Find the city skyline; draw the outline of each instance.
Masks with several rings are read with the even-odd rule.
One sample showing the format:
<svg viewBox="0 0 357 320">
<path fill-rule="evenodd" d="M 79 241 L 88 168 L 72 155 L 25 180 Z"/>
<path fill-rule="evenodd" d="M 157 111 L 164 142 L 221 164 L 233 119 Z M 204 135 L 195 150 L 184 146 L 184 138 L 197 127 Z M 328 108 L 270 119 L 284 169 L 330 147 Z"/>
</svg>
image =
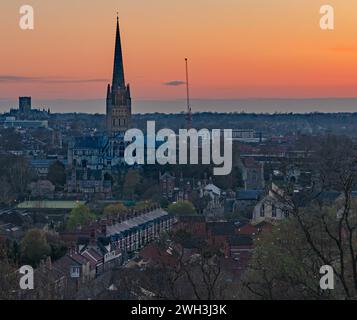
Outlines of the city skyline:
<svg viewBox="0 0 357 320">
<path fill-rule="evenodd" d="M 30 95 L 38 101 L 54 102 L 56 111 L 61 111 L 61 106 L 81 104 L 76 111 L 85 112 L 85 102 L 90 101 L 93 105 L 104 98 L 103 87 L 110 79 L 114 35 L 111 31 L 115 20 L 115 12 L 119 11 L 123 42 L 124 63 L 127 77 L 133 88 L 133 112 L 159 111 L 150 105 L 158 101 L 173 106 L 185 98 L 184 77 L 184 57 L 188 56 L 190 60 L 191 91 L 193 100 L 221 101 L 222 111 L 246 110 L 246 106 L 233 102 L 245 99 L 262 99 L 354 98 L 357 85 L 356 74 L 357 64 L 354 60 L 357 50 L 354 40 L 356 31 L 353 15 L 345 15 L 343 20 L 338 18 L 343 14 L 352 11 L 357 5 L 350 0 L 342 4 L 330 0 L 335 9 L 336 30 L 323 32 L 319 27 L 321 1 L 293 1 L 288 4 L 272 0 L 262 4 L 226 0 L 222 3 L 214 0 L 189 2 L 171 3 L 155 0 L 149 6 L 140 1 L 133 3 L 110 0 L 104 8 L 98 0 L 86 5 L 81 0 L 74 6 L 67 1 L 50 5 L 34 1 L 29 2 L 35 9 L 35 30 L 23 31 L 18 26 L 20 1 L 5 1 L 2 8 L 5 19 L 1 22 L 8 31 L 3 40 L 4 46 L 0 63 L 0 110 L 5 109 L 4 103 L 13 102 L 21 95 Z M 333 111 L 350 111 L 350 107 L 343 104 Z M 184 112 L 184 103 L 181 108 L 174 107 L 170 112 Z M 268 107 L 268 112 L 281 111 L 279 107 Z M 320 104 L 315 104 L 310 111 L 320 111 Z M 103 104 L 98 104 L 98 113 L 104 112 Z M 298 106 L 293 111 L 301 111 L 307 108 Z M 330 107 L 321 110 L 330 111 Z M 199 112 L 204 110 L 198 106 Z"/>
</svg>

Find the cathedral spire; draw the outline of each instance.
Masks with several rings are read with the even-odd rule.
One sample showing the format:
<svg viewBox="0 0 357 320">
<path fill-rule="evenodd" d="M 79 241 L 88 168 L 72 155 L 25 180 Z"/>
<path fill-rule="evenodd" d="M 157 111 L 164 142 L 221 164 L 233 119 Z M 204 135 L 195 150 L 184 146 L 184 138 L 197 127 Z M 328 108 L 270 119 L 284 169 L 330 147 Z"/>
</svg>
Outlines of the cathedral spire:
<svg viewBox="0 0 357 320">
<path fill-rule="evenodd" d="M 125 88 L 124 70 L 123 65 L 123 61 L 121 43 L 120 35 L 119 22 L 119 18 L 117 14 L 116 36 L 115 47 L 114 66 L 113 75 L 112 86 L 112 90 L 116 91 L 119 87 L 121 88 Z"/>
</svg>

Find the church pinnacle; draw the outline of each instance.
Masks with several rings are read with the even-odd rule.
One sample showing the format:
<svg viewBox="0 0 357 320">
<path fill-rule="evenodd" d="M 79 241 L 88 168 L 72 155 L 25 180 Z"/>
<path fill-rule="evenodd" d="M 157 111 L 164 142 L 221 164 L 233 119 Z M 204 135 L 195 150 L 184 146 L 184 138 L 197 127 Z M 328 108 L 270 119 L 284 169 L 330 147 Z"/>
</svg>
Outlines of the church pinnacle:
<svg viewBox="0 0 357 320">
<path fill-rule="evenodd" d="M 119 23 L 119 18 L 117 15 L 115 44 L 114 63 L 112 85 L 108 84 L 107 91 L 106 109 L 107 121 L 107 131 L 110 137 L 118 136 L 116 134 L 124 134 L 127 129 L 129 128 L 131 120 L 131 105 L 130 86 L 125 84 L 123 61 Z"/>
<path fill-rule="evenodd" d="M 123 63 L 122 51 L 120 33 L 119 22 L 119 18 L 117 15 L 116 36 L 115 45 L 114 66 L 112 84 L 113 90 L 117 89 L 118 87 L 123 88 L 125 88 L 124 70 Z"/>
</svg>

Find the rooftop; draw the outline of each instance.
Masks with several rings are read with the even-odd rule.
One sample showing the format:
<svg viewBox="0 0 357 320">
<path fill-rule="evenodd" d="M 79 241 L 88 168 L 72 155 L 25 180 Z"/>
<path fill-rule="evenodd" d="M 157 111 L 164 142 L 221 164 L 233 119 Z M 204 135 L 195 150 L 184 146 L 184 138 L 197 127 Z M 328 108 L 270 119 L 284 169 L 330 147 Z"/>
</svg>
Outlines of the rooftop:
<svg viewBox="0 0 357 320">
<path fill-rule="evenodd" d="M 106 235 L 108 236 L 121 233 L 140 226 L 155 220 L 156 219 L 167 216 L 168 214 L 167 212 L 161 209 L 158 209 L 151 212 L 133 218 L 120 223 L 113 226 L 107 226 L 107 233 Z"/>
<path fill-rule="evenodd" d="M 83 205 L 87 202 L 83 201 L 45 201 L 47 200 L 41 201 L 42 200 L 38 201 L 27 201 L 23 202 L 18 205 L 17 204 L 17 208 L 22 209 L 73 209 L 79 205 Z"/>
</svg>

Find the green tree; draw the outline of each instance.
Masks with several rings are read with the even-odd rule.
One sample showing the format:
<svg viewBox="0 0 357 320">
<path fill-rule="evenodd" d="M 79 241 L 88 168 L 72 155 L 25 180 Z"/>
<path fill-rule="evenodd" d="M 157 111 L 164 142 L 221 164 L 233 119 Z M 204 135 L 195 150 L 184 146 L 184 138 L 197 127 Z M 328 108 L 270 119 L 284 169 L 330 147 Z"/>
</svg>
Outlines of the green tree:
<svg viewBox="0 0 357 320">
<path fill-rule="evenodd" d="M 79 205 L 73 209 L 72 210 L 69 216 L 67 227 L 72 230 L 76 228 L 78 225 L 82 225 L 86 223 L 95 219 L 95 215 L 86 205 L 80 204 L 82 205 Z"/>
<path fill-rule="evenodd" d="M 136 188 L 139 184 L 141 179 L 138 170 L 133 169 L 129 169 L 125 176 L 123 188 L 123 196 L 128 199 L 132 201 L 135 197 L 135 194 Z"/>
<path fill-rule="evenodd" d="M 126 216 L 127 215 L 129 210 L 128 209 L 126 206 L 121 203 L 114 203 L 116 204 L 111 204 L 105 207 L 103 211 L 103 215 L 106 217 L 110 218 L 111 217 L 122 216 Z"/>
<path fill-rule="evenodd" d="M 153 206 L 153 203 L 154 202 L 146 200 L 148 201 L 141 201 L 137 202 L 135 206 L 135 210 L 143 210 Z"/>
<path fill-rule="evenodd" d="M 206 208 L 210 200 L 210 197 L 207 195 L 205 195 L 201 197 L 198 191 L 195 191 L 191 193 L 191 195 L 190 200 L 199 213 L 203 213 L 203 212 Z"/>
<path fill-rule="evenodd" d="M 25 263 L 29 264 L 33 266 L 37 266 L 41 259 L 43 259 L 50 255 L 51 251 L 50 247 L 47 241 L 45 233 L 41 230 L 37 229 L 32 229 L 27 232 L 25 236 L 21 242 L 21 260 Z"/>
<path fill-rule="evenodd" d="M 177 216 L 178 215 L 191 215 L 196 214 L 196 210 L 193 204 L 189 201 L 185 201 L 187 200 L 183 201 L 179 201 L 175 203 L 170 204 L 168 207 L 168 211 L 169 213 Z"/>
<path fill-rule="evenodd" d="M 59 161 L 55 161 L 50 165 L 47 176 L 48 180 L 49 180 L 57 187 L 62 187 L 64 186 L 66 181 L 65 166 Z"/>
<path fill-rule="evenodd" d="M 60 239 L 58 235 L 48 234 L 47 235 L 47 241 L 50 247 L 51 251 L 51 258 L 53 261 L 57 260 L 66 254 L 67 250 L 67 248 L 64 242 Z"/>
</svg>

